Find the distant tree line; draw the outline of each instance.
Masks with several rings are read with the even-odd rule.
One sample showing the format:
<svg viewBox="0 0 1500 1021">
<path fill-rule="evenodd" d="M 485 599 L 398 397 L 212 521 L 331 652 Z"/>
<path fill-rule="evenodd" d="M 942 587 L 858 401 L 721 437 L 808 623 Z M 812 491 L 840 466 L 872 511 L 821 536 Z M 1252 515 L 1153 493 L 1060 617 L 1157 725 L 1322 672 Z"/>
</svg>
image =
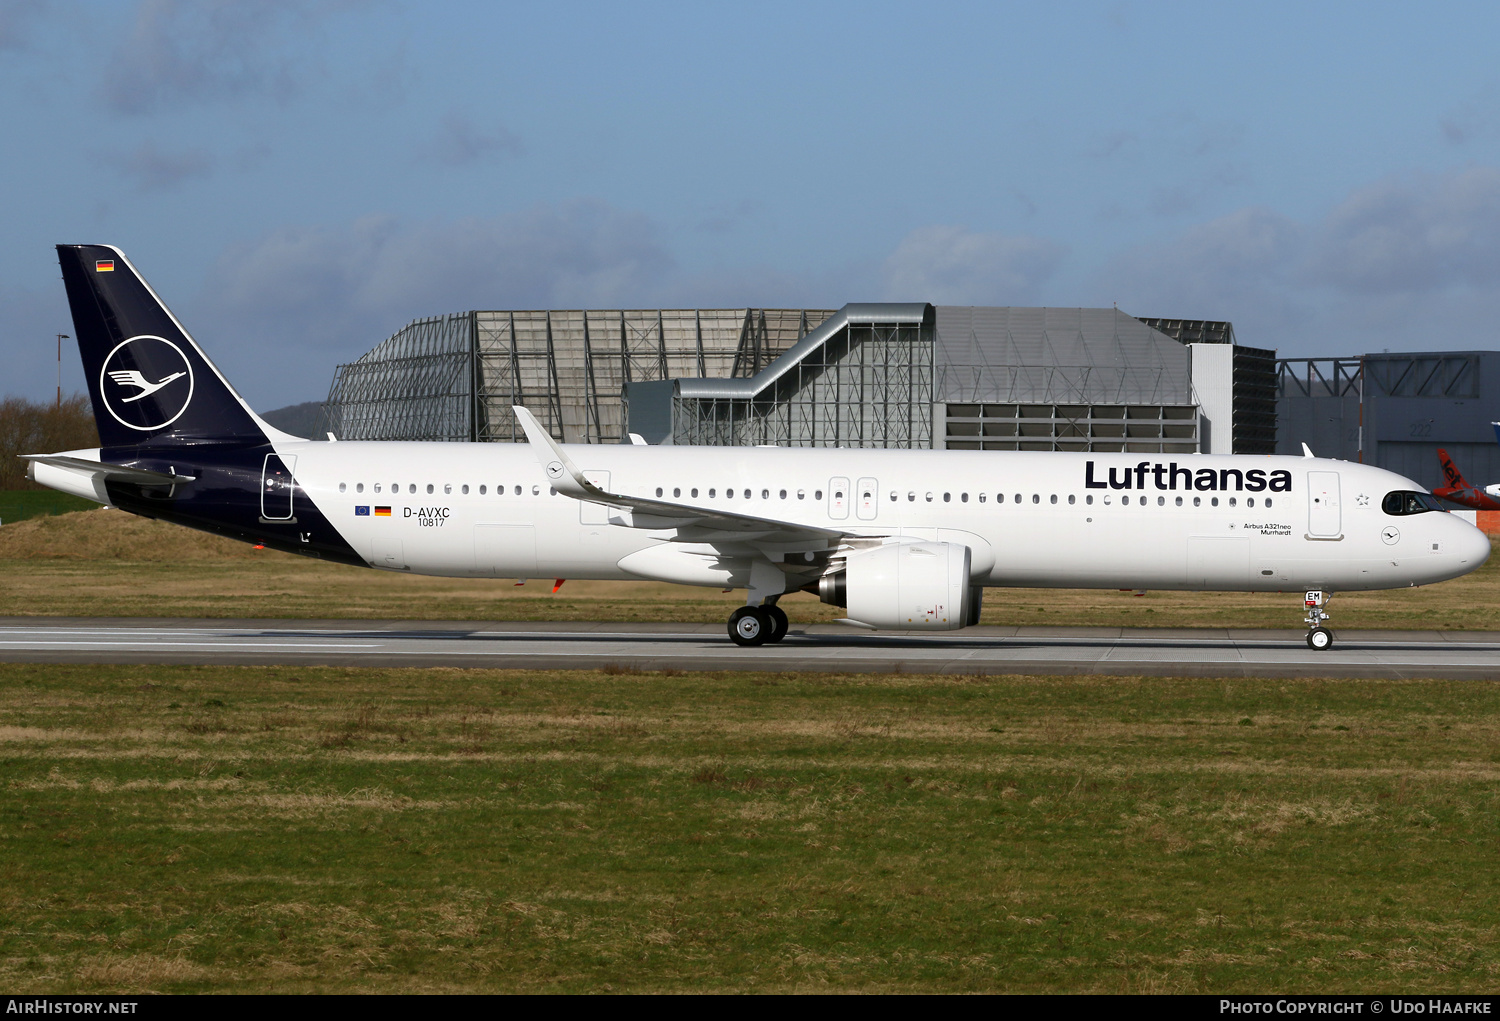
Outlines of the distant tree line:
<svg viewBox="0 0 1500 1021">
<path fill-rule="evenodd" d="M 73 394 L 58 404 L 52 401 L 35 402 L 15 397 L 0 399 L 0 490 L 42 489 L 26 479 L 26 464 L 17 455 L 98 447 L 99 439 L 89 399 L 85 394 Z"/>
</svg>

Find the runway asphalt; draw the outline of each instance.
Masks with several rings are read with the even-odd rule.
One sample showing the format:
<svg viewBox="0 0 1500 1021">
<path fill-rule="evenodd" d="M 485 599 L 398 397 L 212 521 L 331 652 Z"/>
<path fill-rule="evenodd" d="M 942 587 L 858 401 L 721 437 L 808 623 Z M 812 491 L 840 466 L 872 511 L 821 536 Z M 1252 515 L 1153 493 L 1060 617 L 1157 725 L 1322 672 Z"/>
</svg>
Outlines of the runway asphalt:
<svg viewBox="0 0 1500 1021">
<path fill-rule="evenodd" d="M 977 627 L 954 633 L 929 635 L 871 632 L 836 624 L 795 627 L 780 645 L 742 648 L 730 643 L 723 625 L 416 621 L 0 618 L 0 662 L 250 664 L 376 666 L 441 666 L 543 669 L 737 670 L 887 673 L 1106 675 L 1500 679 L 1500 632 L 1340 631 L 1333 649 L 1319 653 L 1307 648 L 1301 631 L 1010 627 Z"/>
</svg>

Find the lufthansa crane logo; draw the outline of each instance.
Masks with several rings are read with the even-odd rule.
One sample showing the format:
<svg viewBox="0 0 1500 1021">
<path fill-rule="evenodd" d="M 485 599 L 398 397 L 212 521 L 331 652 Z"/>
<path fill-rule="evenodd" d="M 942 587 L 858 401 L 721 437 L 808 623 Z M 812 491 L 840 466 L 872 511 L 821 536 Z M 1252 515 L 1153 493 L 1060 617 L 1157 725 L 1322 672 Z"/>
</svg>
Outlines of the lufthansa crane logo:
<svg viewBox="0 0 1500 1021">
<path fill-rule="evenodd" d="M 100 371 L 99 388 L 105 408 L 122 425 L 138 431 L 151 431 L 163 428 L 175 422 L 190 404 L 194 388 L 193 367 L 179 346 L 161 337 L 140 334 L 116 346 L 105 359 Z"/>
</svg>

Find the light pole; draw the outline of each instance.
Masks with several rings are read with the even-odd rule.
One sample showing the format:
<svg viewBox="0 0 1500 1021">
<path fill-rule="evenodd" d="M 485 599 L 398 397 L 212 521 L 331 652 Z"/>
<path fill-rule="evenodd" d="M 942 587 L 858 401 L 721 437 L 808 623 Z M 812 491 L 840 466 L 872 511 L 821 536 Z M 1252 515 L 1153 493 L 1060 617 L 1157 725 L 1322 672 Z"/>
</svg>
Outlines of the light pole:
<svg viewBox="0 0 1500 1021">
<path fill-rule="evenodd" d="M 57 405 L 60 409 L 61 399 L 61 341 L 64 339 L 70 339 L 69 335 L 61 334 L 57 334 Z"/>
</svg>

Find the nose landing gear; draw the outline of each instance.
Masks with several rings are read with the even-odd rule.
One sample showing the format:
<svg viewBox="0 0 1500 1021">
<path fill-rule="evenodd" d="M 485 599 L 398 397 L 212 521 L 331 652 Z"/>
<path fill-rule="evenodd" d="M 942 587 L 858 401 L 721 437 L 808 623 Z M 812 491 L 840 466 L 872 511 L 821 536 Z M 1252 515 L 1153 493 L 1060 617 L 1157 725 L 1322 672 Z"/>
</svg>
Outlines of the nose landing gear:
<svg viewBox="0 0 1500 1021">
<path fill-rule="evenodd" d="M 1332 647 L 1334 638 L 1333 633 L 1322 624 L 1331 616 L 1323 609 L 1331 599 L 1332 594 L 1318 590 L 1307 592 L 1305 598 L 1307 614 L 1304 620 L 1310 627 L 1306 639 L 1308 646 L 1315 651 L 1325 651 Z"/>
</svg>

